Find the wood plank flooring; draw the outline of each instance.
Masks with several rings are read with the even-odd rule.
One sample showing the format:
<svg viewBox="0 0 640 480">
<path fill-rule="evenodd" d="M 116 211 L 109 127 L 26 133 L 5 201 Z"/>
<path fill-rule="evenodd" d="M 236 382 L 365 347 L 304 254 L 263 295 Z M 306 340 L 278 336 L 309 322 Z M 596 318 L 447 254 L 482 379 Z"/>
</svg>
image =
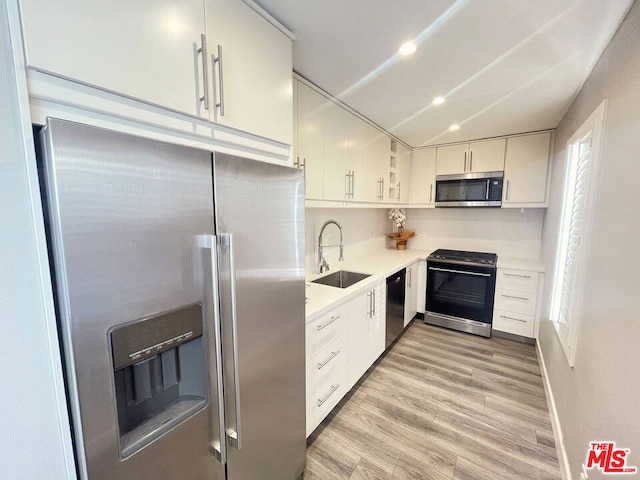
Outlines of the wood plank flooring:
<svg viewBox="0 0 640 480">
<path fill-rule="evenodd" d="M 365 376 L 331 413 L 308 440 L 305 479 L 355 479 L 382 480 L 386 479 L 481 480 L 560 480 L 560 476 L 553 435 L 538 363 L 534 347 L 499 338 L 488 339 L 426 325 L 417 317 L 390 351 L 378 360 Z"/>
</svg>

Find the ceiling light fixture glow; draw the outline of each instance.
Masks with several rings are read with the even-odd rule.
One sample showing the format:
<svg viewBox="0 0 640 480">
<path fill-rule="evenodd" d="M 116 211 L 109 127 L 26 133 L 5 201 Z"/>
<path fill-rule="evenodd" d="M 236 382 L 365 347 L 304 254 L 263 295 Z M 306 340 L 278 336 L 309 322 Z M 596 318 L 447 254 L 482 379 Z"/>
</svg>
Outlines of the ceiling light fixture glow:
<svg viewBox="0 0 640 480">
<path fill-rule="evenodd" d="M 400 46 L 399 52 L 401 55 L 406 56 L 413 54 L 417 49 L 417 47 L 415 43 L 411 41 L 407 41 Z"/>
<path fill-rule="evenodd" d="M 456 124 L 454 124 L 449 127 L 450 132 L 451 131 L 456 131 L 460 129 L 460 126 Z"/>
<path fill-rule="evenodd" d="M 441 105 L 441 104 L 445 103 L 446 99 L 444 97 L 440 96 L 435 98 L 434 98 L 432 102 L 435 105 Z"/>
</svg>

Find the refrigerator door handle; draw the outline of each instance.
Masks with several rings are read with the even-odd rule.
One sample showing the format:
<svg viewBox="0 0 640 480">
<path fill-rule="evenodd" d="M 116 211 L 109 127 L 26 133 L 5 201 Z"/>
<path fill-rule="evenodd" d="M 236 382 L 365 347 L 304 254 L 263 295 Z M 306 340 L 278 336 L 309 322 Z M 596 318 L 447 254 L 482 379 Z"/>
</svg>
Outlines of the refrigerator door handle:
<svg viewBox="0 0 640 480">
<path fill-rule="evenodd" d="M 235 411 L 235 431 L 231 428 L 227 428 L 226 432 L 229 444 L 239 450 L 242 448 L 241 424 L 240 403 L 240 387 L 238 365 L 238 335 L 237 312 L 236 279 L 235 253 L 234 242 L 234 235 L 230 233 L 223 233 L 219 235 L 222 245 L 226 246 L 229 250 L 230 289 L 231 305 L 231 318 L 233 349 L 232 357 L 233 359 L 233 376 Z"/>
<path fill-rule="evenodd" d="M 214 337 L 214 351 L 216 363 L 216 373 L 215 371 L 217 390 L 218 414 L 218 426 L 219 424 L 218 440 L 214 440 L 210 446 L 210 453 L 214 456 L 224 465 L 227 457 L 225 438 L 224 403 L 222 360 L 222 337 L 220 312 L 218 306 L 219 302 L 218 298 L 219 296 L 217 250 L 217 239 L 215 235 L 200 235 L 200 246 L 210 250 L 210 265 L 212 282 L 211 286 L 212 290 L 212 302 Z"/>
</svg>

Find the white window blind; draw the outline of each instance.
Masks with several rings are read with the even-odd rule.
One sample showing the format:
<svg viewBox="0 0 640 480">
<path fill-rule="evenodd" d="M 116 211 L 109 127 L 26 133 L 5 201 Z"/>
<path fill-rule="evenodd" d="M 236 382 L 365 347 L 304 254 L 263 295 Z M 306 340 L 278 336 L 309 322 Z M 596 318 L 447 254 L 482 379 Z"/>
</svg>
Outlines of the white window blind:
<svg viewBox="0 0 640 480">
<path fill-rule="evenodd" d="M 587 247 L 584 240 L 588 238 L 596 172 L 594 166 L 597 162 L 597 150 L 606 104 L 602 104 L 568 142 L 568 153 L 566 178 L 559 235 L 559 239 L 552 296 L 551 317 L 570 365 L 574 366 L 576 347 L 581 311 Z"/>
</svg>

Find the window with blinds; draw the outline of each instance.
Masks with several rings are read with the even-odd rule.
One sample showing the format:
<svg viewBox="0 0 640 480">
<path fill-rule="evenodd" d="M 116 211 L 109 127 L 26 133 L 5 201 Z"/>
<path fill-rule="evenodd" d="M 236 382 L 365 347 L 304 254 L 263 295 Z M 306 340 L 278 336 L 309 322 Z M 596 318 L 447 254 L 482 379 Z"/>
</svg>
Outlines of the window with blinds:
<svg viewBox="0 0 640 480">
<path fill-rule="evenodd" d="M 551 317 L 570 365 L 574 365 L 577 340 L 581 315 L 582 293 L 584 286 L 587 243 L 594 195 L 596 154 L 604 116 L 605 102 L 602 104 L 568 142 L 568 155 L 564 194 L 552 296 Z"/>
</svg>

